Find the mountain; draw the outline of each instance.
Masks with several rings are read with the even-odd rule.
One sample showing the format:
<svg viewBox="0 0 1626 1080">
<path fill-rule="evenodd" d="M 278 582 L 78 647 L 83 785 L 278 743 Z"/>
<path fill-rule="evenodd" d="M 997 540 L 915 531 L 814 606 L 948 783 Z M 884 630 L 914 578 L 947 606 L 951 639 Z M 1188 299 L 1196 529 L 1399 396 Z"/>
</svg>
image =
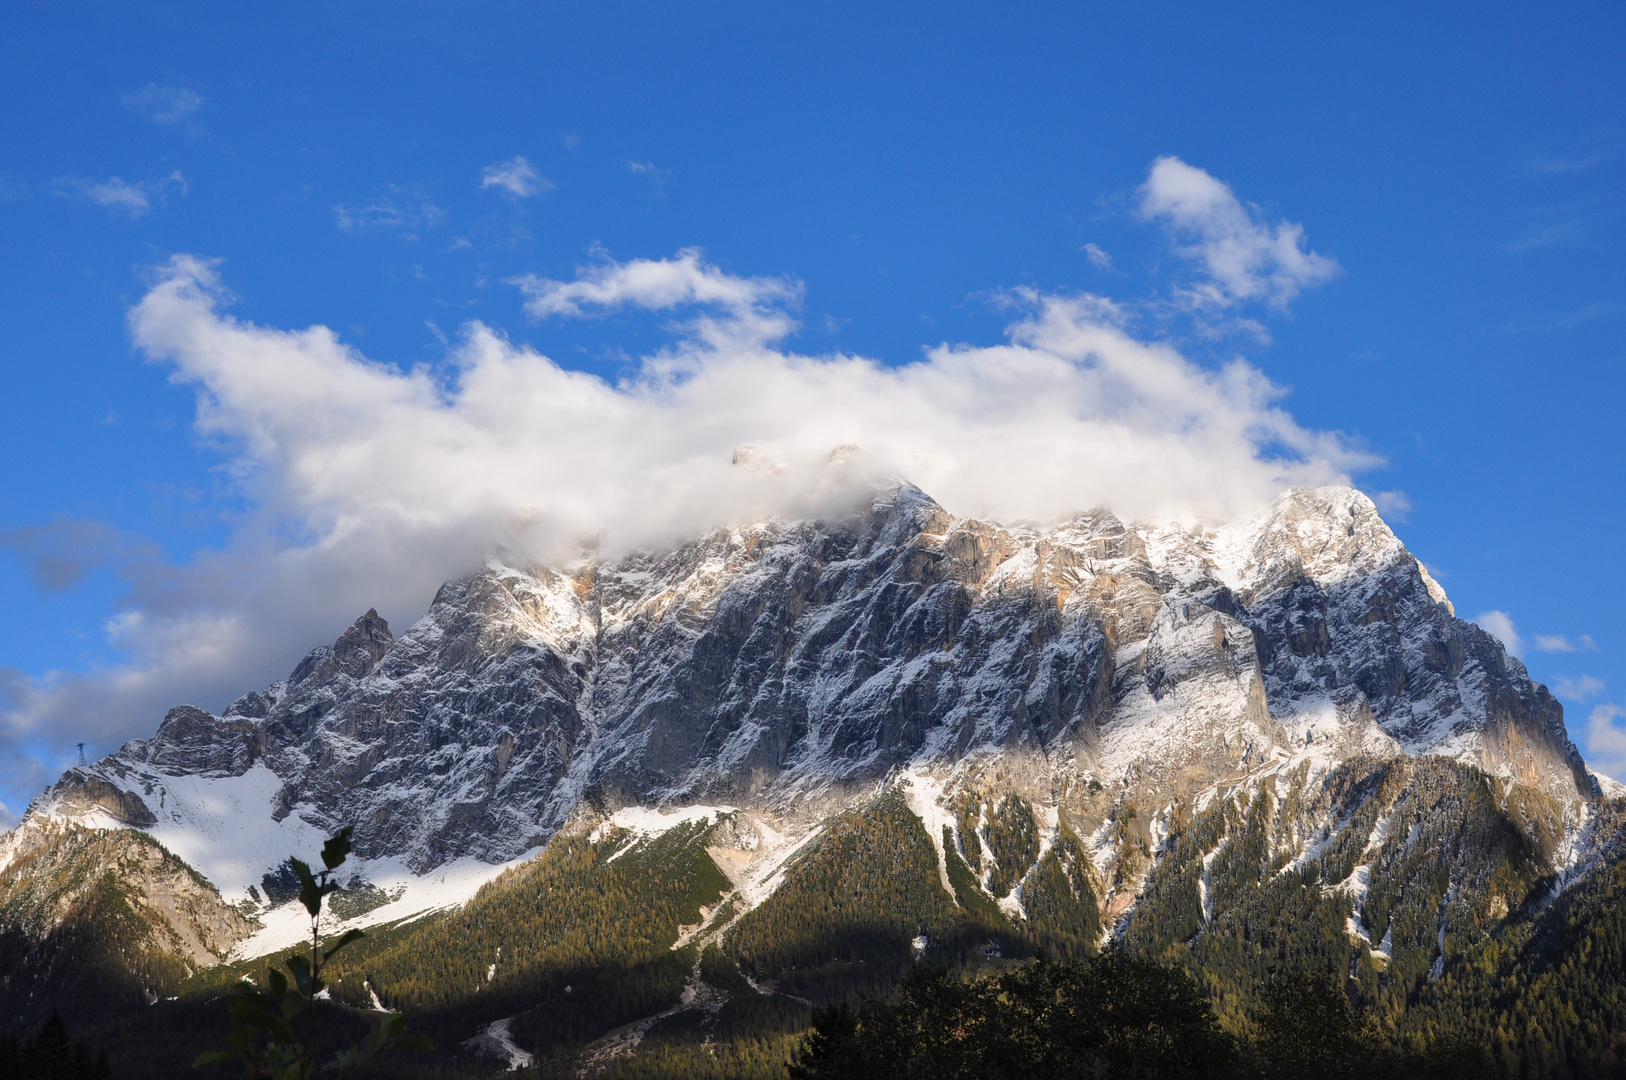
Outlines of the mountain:
<svg viewBox="0 0 1626 1080">
<path fill-rule="evenodd" d="M 115 880 L 150 928 L 140 939 L 181 966 L 139 969 L 149 995 L 168 996 L 216 957 L 254 957 L 298 937 L 284 860 L 354 823 L 359 868 L 341 895 L 353 924 L 385 927 L 350 993 L 358 1004 L 396 997 L 454 1026 L 513 1020 L 504 1037 L 542 1055 L 585 1045 L 594 1061 L 638 1060 L 642 1037 L 593 1044 L 617 1024 L 673 1012 L 711 1018 L 838 997 L 926 953 L 956 959 L 1097 948 L 1105 936 L 1208 971 L 1217 993 L 1269 966 L 1264 945 L 1287 919 L 1304 928 L 1289 952 L 1352 965 L 1360 991 L 1402 1019 L 1460 957 L 1552 908 L 1552 898 L 1618 863 L 1618 785 L 1590 774 L 1566 734 L 1561 706 L 1486 632 L 1465 620 L 1358 491 L 1298 488 L 1235 525 L 1124 522 L 1101 510 L 1046 528 L 956 518 L 914 487 L 896 482 L 838 519 L 736 526 L 663 550 L 547 568 L 504 559 L 442 587 L 425 615 L 399 638 L 371 611 L 280 681 L 214 715 L 186 705 L 170 711 L 154 736 L 62 776 L 0 845 L 5 916 L 8 1002 L 35 1007 L 50 997 L 39 945 L 65 919 L 36 895 L 43 876 Z M 581 983 L 599 964 L 652 989 L 569 1029 L 550 1029 L 534 1015 L 568 968 Z M 627 900 L 543 934 L 537 907 L 517 938 L 452 926 L 474 911 L 531 910 L 538 890 L 609 888 Z M 133 872 L 88 838 L 120 836 L 201 878 L 178 915 L 173 872 Z M 636 910 L 655 928 L 647 947 L 588 948 L 589 925 L 618 925 Z M 457 963 L 495 972 L 525 955 L 509 991 L 446 991 Z M 650 898 L 611 861 L 634 849 L 684 900 Z M 51 870 L 36 856 L 49 829 L 75 838 Z M 477 939 L 490 956 L 451 963 L 444 951 Z M 735 1032 L 794 1031 L 802 1015 Z M 13 985 L 25 972 L 36 992 L 21 1002 Z"/>
</svg>

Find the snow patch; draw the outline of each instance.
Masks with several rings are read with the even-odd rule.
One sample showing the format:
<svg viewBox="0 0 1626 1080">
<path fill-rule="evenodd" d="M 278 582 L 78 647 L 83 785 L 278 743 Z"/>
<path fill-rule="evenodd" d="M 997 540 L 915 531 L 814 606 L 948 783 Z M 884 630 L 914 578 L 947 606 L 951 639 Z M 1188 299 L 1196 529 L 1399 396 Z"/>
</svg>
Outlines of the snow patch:
<svg viewBox="0 0 1626 1080">
<path fill-rule="evenodd" d="M 508 1064 L 508 1072 L 535 1065 L 534 1055 L 516 1045 L 511 1036 L 512 1016 L 491 1022 L 479 1034 L 464 1042 L 464 1046 L 479 1054 L 505 1059 Z"/>
<path fill-rule="evenodd" d="M 690 805 L 661 809 L 632 806 L 623 808 L 615 812 L 609 819 L 609 823 L 619 828 L 626 829 L 644 836 L 656 836 L 683 824 L 717 818 L 735 812 L 737 808 L 730 806 Z M 594 843 L 602 837 L 602 825 L 590 838 Z"/>
<path fill-rule="evenodd" d="M 903 772 L 899 779 L 899 784 L 910 810 L 921 820 L 936 853 L 941 885 L 951 898 L 955 895 L 948 873 L 943 833 L 945 826 L 952 828 L 957 824 L 955 817 L 940 805 L 945 783 L 932 777 L 917 766 Z"/>
</svg>

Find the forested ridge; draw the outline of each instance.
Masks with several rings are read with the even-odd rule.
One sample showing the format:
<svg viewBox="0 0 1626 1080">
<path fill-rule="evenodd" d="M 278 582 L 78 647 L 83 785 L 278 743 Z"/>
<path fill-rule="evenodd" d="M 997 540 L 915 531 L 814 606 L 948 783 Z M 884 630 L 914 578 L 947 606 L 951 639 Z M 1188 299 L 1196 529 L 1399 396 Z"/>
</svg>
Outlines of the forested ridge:
<svg viewBox="0 0 1626 1080">
<path fill-rule="evenodd" d="M 513 1041 L 537 1057 L 520 1075 L 631 1077 L 751 1077 L 784 1075 L 818 1009 L 858 1010 L 924 970 L 947 971 L 971 1000 L 1035 967 L 1079 971 L 1099 962 L 1108 894 L 1144 868 L 1098 865 L 1065 814 L 1006 792 L 962 792 L 937 844 L 895 787 L 836 817 L 786 867 L 774 893 L 744 914 L 729 877 L 708 851 L 729 821 L 692 821 L 651 837 L 602 825 L 561 835 L 534 859 L 501 875 L 461 909 L 371 930 L 331 965 L 332 999 L 320 1022 L 336 1042 L 364 1023 L 375 996 L 436 1042 L 438 1054 L 393 1062 L 387 1075 L 425 1078 L 497 1075 L 505 1064 L 472 1056 L 461 1044 L 494 1019 L 508 1017 Z M 1454 761 L 1354 759 L 1311 789 L 1301 777 L 1225 792 L 1170 819 L 1136 905 L 1111 938 L 1112 972 L 1181 972 L 1224 1040 L 1261 1076 L 1263 1025 L 1288 1023 L 1281 987 L 1300 987 L 1299 1010 L 1333 1007 L 1302 988 L 1322 988 L 1346 1006 L 1350 1037 L 1401 1075 L 1444 1076 L 1442 1060 L 1472 1060 L 1507 1078 L 1626 1076 L 1626 863 L 1603 864 L 1567 888 L 1545 870 L 1563 833 L 1562 807 Z M 130 1006 L 99 1022 L 82 1014 L 68 1026 L 91 1054 L 106 1050 L 114 1077 L 174 1076 L 224 1025 L 223 990 L 265 966 L 259 961 L 170 976 L 171 1000 Z M 1105 827 L 1130 834 L 1135 808 L 1122 804 Z M 1602 804 L 1592 827 L 1619 828 L 1622 809 Z M 8 1045 L 23 1045 L 39 1028 L 23 1022 Z"/>
<path fill-rule="evenodd" d="M 0 869 L 0 1020 L 32 1027 L 56 1011 L 71 1027 L 94 1021 L 108 1013 L 144 1007 L 152 997 L 169 997 L 200 965 L 217 963 L 220 953 L 190 959 L 182 953 L 175 926 L 204 932 L 193 948 L 200 951 L 210 944 L 199 901 L 207 898 L 224 911 L 213 888 L 196 871 L 144 833 L 132 829 L 104 830 L 53 824 Z M 157 883 L 168 908 L 167 917 L 139 898 L 136 880 Z"/>
</svg>

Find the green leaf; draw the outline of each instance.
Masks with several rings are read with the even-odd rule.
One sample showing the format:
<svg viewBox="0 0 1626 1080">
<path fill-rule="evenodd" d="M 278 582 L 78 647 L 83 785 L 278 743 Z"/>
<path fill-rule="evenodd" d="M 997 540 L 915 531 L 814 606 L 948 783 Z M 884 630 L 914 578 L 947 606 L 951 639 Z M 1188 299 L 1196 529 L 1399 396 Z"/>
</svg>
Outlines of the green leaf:
<svg viewBox="0 0 1626 1080">
<path fill-rule="evenodd" d="M 292 1042 L 294 1038 L 293 1030 L 286 1018 L 268 1008 L 258 996 L 250 997 L 233 995 L 227 1000 L 228 1014 L 233 1021 L 247 1025 L 285 1042 Z"/>
<path fill-rule="evenodd" d="M 340 950 L 349 944 L 364 937 L 364 933 L 359 929 L 352 929 L 345 932 L 337 942 L 322 955 L 324 963 Z"/>
<path fill-rule="evenodd" d="M 309 959 L 301 954 L 292 954 L 286 958 L 286 963 L 293 975 L 299 993 L 307 997 L 312 996 L 316 992 L 313 986 L 314 977 Z"/>
<path fill-rule="evenodd" d="M 313 919 L 320 916 L 321 902 L 325 894 L 308 865 L 301 860 L 291 857 L 288 861 L 300 883 L 299 899 Z"/>
<path fill-rule="evenodd" d="M 280 999 L 287 993 L 288 983 L 286 977 L 278 970 L 271 968 L 268 972 L 268 981 L 271 994 L 276 998 Z"/>
<path fill-rule="evenodd" d="M 192 1063 L 192 1068 L 199 1068 L 231 1060 L 237 1055 L 227 1051 L 215 1050 L 200 1052 Z"/>
<path fill-rule="evenodd" d="M 330 871 L 335 870 L 344 863 L 352 849 L 351 838 L 354 826 L 347 826 L 325 842 L 322 855 L 325 867 Z"/>
</svg>

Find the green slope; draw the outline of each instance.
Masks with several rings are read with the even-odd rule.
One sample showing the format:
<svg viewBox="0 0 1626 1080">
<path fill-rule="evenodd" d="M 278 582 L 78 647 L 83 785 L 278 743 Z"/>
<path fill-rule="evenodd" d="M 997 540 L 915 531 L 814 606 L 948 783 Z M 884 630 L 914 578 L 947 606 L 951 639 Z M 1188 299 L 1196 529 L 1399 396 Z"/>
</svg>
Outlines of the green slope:
<svg viewBox="0 0 1626 1080">
<path fill-rule="evenodd" d="M 885 992 L 921 963 L 1002 970 L 1036 953 L 1090 957 L 1101 943 L 1104 888 L 1087 847 L 1064 816 L 1048 847 L 1039 842 L 1039 811 L 1010 792 L 969 792 L 941 837 L 945 859 L 897 790 L 831 819 L 783 872 L 782 884 L 763 904 L 739 917 L 730 882 L 707 851 L 718 824 L 691 822 L 654 837 L 569 835 L 488 885 L 463 908 L 372 931 L 333 967 L 335 1001 L 321 1020 L 334 1039 L 363 1024 L 373 991 L 443 1048 L 432 1060 L 393 1062 L 385 1075 L 426 1078 L 497 1075 L 502 1063 L 473 1059 L 458 1045 L 491 1020 L 511 1016 L 514 1041 L 538 1055 L 537 1075 L 577 1076 L 585 1050 L 605 1054 L 591 1068 L 602 1077 L 776 1077 L 815 1006 Z M 1243 1032 L 1262 1009 L 1261 988 L 1285 972 L 1333 972 L 1386 1039 L 1414 1049 L 1457 1034 L 1491 1046 L 1510 1077 L 1617 1075 L 1626 1044 L 1626 865 L 1617 856 L 1556 897 L 1545 871 L 1564 834 L 1564 807 L 1452 761 L 1349 761 L 1312 790 L 1304 772 L 1175 813 L 1140 901 L 1118 931 L 1128 952 L 1188 969 L 1231 1031 Z M 8 872 L 12 899 L 0 961 L 45 977 L 8 983 L 7 1007 L 32 1016 L 53 1002 L 110 1004 L 113 1018 L 97 1025 L 87 1006 L 73 1026 L 111 1051 L 120 1076 L 177 1076 L 194 1050 L 219 1038 L 222 989 L 259 963 L 189 972 L 151 910 L 110 868 L 155 867 L 198 884 L 186 868 L 139 833 L 84 834 Z M 1626 837 L 1626 804 L 1594 808 L 1594 835 Z M 710 947 L 673 949 L 682 929 L 708 923 Z M 613 1055 L 599 1039 L 657 1015 Z M 1026 918 L 1007 918 L 995 895 L 1019 898 Z M 154 985 L 181 1000 L 145 1005 Z M 70 913 L 48 930 L 38 912 Z M 1359 908 L 1351 886 L 1365 877 Z"/>
</svg>

